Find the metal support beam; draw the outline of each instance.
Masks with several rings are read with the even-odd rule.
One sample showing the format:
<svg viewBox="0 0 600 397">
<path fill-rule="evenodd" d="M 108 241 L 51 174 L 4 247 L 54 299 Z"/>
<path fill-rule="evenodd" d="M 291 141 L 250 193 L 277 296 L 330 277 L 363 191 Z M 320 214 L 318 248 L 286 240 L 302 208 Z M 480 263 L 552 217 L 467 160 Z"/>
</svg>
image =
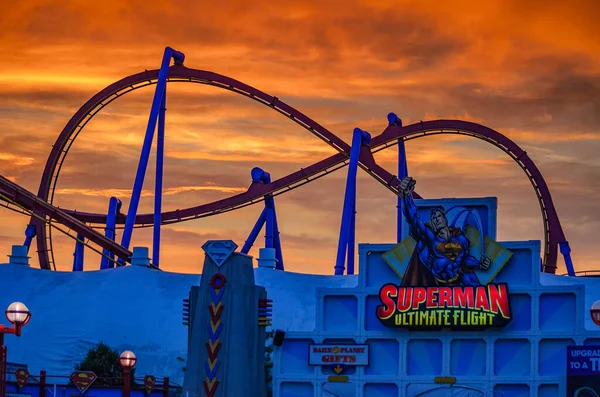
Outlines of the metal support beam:
<svg viewBox="0 0 600 397">
<path fill-rule="evenodd" d="M 159 267 L 161 228 L 162 199 L 163 185 L 164 148 L 165 132 L 166 93 L 166 86 L 163 95 L 158 120 L 157 143 L 156 170 L 155 186 L 154 209 L 154 219 L 153 248 L 152 261 L 154 266 Z"/>
<path fill-rule="evenodd" d="M 407 163 L 405 147 L 404 140 L 401 138 L 397 140 L 398 146 L 398 159 L 397 163 L 398 171 L 398 178 L 400 181 L 408 175 Z M 402 240 L 402 223 L 403 217 L 402 200 L 400 196 L 397 196 L 397 244 Z M 397 115 L 393 113 L 389 113 L 387 117 L 389 125 L 394 125 L 402 128 L 402 121 Z"/>
<path fill-rule="evenodd" d="M 355 272 L 355 231 L 356 209 L 356 205 L 355 203 L 351 216 L 349 235 L 347 250 L 347 274 L 352 276 Z"/>
<path fill-rule="evenodd" d="M 284 270 L 284 266 L 282 256 L 282 251 L 279 230 L 274 201 L 274 197 L 270 194 L 264 195 L 265 203 L 265 208 L 251 232 L 249 237 L 241 251 L 243 253 L 247 253 L 254 243 L 256 236 L 260 231 L 263 224 L 266 224 L 265 243 L 265 248 L 274 248 L 277 260 L 276 269 L 280 270 Z M 271 178 L 269 173 L 257 167 L 251 170 L 252 183 L 258 183 L 267 184 L 271 183 Z"/>
<path fill-rule="evenodd" d="M 73 267 L 72 271 L 83 271 L 84 261 L 84 241 L 85 237 L 78 233 L 77 235 L 77 239 L 75 247 Z"/>
<path fill-rule="evenodd" d="M 34 224 L 29 224 L 26 229 L 25 234 L 26 237 L 23 245 L 27 247 L 27 251 L 28 251 L 32 241 L 36 234 L 36 228 Z"/>
<path fill-rule="evenodd" d="M 276 217 L 275 213 L 274 200 L 273 196 L 269 194 L 265 196 L 265 207 L 267 211 L 266 226 L 265 244 L 265 248 L 275 248 L 275 241 L 276 237 L 275 228 Z M 268 178 L 269 182 L 264 183 L 270 183 L 270 175 Z"/>
<path fill-rule="evenodd" d="M 282 250 L 281 246 L 280 235 L 275 207 L 273 201 L 273 211 L 274 233 L 274 243 L 277 262 L 276 267 L 277 270 L 284 270 L 284 264 L 282 256 Z"/>
<path fill-rule="evenodd" d="M 166 82 L 171 58 L 175 58 L 175 64 L 183 64 L 184 55 L 176 51 L 168 46 L 165 50 L 161 66 L 159 73 L 152 105 L 146 132 L 142 148 L 128 212 L 122 238 L 121 244 L 124 248 L 128 249 L 131 242 L 132 235 L 142 190 L 145 175 L 152 145 L 153 138 L 161 105 L 166 88 Z M 119 264 L 124 266 L 124 262 L 120 259 Z"/>
<path fill-rule="evenodd" d="M 405 144 L 403 139 L 398 139 L 398 178 L 401 182 L 403 178 L 408 176 L 407 160 L 406 157 Z M 401 196 L 397 196 L 397 243 L 399 243 L 402 239 L 403 204 Z"/>
<path fill-rule="evenodd" d="M 568 275 L 573 277 L 577 275 L 576 274 L 574 268 L 574 267 L 570 253 L 571 253 L 571 250 L 568 241 L 564 241 L 559 243 L 559 247 L 560 251 L 564 258 L 567 271 Z"/>
<path fill-rule="evenodd" d="M 110 197 L 109 204 L 107 216 L 107 222 L 105 230 L 105 236 L 111 240 L 115 241 L 116 237 L 116 219 L 117 215 L 121 208 L 122 202 L 115 197 Z M 114 267 L 114 254 L 104 248 L 103 253 L 106 257 L 102 257 L 101 262 L 100 269 L 106 269 Z M 112 259 L 113 261 L 109 260 Z"/>
<path fill-rule="evenodd" d="M 273 207 L 268 205 L 267 196 L 265 196 L 265 207 L 267 211 L 266 214 L 266 223 L 265 244 L 265 248 L 274 248 L 274 214 Z M 271 198 L 272 200 L 272 195 Z"/>
<path fill-rule="evenodd" d="M 346 254 L 350 237 L 350 230 L 352 223 L 352 214 L 355 209 L 356 203 L 356 179 L 361 146 L 370 142 L 370 135 L 358 128 L 355 128 L 353 134 L 352 145 L 350 153 L 350 159 L 348 167 L 348 171 L 341 223 L 335 269 L 335 275 L 344 275 Z"/>
<path fill-rule="evenodd" d="M 264 208 L 262 212 L 250 233 L 244 245 L 241 250 L 241 253 L 248 254 L 248 253 L 254 244 L 262 228 L 265 223 L 267 217 L 266 212 L 267 214 L 267 208 Z"/>
<path fill-rule="evenodd" d="M 30 192 L 17 185 L 0 175 L 0 198 L 5 201 L 18 206 L 25 210 L 35 208 L 35 210 L 29 210 L 31 215 L 36 219 L 40 219 L 41 227 L 47 217 L 47 221 L 54 221 L 83 236 L 88 240 L 103 248 L 109 249 L 117 256 L 125 261 L 129 261 L 132 253 L 113 241 L 107 238 L 102 234 L 91 228 L 81 221 L 73 216 L 54 206 Z M 71 237 L 70 231 L 63 231 Z"/>
</svg>

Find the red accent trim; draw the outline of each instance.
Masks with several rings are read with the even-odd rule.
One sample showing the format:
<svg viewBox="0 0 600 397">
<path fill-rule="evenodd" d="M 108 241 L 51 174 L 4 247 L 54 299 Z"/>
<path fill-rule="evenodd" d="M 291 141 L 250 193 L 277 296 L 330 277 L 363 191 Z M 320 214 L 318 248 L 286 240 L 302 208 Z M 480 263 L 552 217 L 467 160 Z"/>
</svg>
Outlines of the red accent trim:
<svg viewBox="0 0 600 397">
<path fill-rule="evenodd" d="M 226 278 L 223 274 L 219 273 L 215 273 L 211 278 L 210 283 L 212 288 L 216 289 L 220 289 L 221 288 L 226 284 Z M 219 282 L 219 284 L 216 283 Z"/>
<path fill-rule="evenodd" d="M 218 388 L 219 382 L 218 380 L 215 380 L 211 389 L 209 391 L 207 380 L 203 381 L 203 384 L 206 395 L 206 397 L 214 397 L 214 394 Z"/>
<path fill-rule="evenodd" d="M 46 372 L 45 370 L 41 370 L 40 372 L 39 381 L 39 397 L 46 397 Z"/>
<path fill-rule="evenodd" d="M 211 320 L 213 324 L 216 323 L 221 315 L 224 308 L 224 306 L 221 302 L 221 305 L 218 310 L 217 308 L 216 314 L 213 310 L 213 307 L 210 305 L 208 306 L 210 315 L 211 316 Z"/>
<path fill-rule="evenodd" d="M 1 324 L 0 325 L 0 333 L 9 334 L 17 334 L 19 330 L 18 327 L 6 327 L 5 325 Z M 17 336 L 19 336 L 18 334 Z M 19 333 L 20 335 L 20 332 Z"/>
</svg>

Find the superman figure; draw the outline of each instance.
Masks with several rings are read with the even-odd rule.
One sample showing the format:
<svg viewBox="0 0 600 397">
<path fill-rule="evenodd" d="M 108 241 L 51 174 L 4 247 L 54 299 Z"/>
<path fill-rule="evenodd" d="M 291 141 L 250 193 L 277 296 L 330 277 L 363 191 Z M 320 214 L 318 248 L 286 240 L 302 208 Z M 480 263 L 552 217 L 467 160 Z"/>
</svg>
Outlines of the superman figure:
<svg viewBox="0 0 600 397">
<path fill-rule="evenodd" d="M 479 261 L 469 253 L 470 242 L 460 228 L 450 227 L 443 208 L 435 208 L 431 210 L 430 222 L 424 223 L 417 213 L 417 209 L 413 200 L 412 195 L 416 181 L 409 177 L 405 177 L 401 182 L 399 189 L 403 202 L 403 211 L 410 228 L 410 234 L 416 242 L 416 246 L 402 280 L 402 286 L 476 286 L 481 284 L 472 270 L 477 269 L 487 270 L 491 264 L 490 258 L 483 256 Z"/>
</svg>

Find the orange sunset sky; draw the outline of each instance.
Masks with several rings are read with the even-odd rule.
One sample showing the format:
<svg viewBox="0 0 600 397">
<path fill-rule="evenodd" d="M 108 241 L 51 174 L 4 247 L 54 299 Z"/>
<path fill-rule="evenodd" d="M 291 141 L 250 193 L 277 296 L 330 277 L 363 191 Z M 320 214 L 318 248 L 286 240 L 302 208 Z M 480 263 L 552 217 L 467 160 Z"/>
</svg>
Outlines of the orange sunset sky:
<svg viewBox="0 0 600 397">
<path fill-rule="evenodd" d="M 275 96 L 303 112 L 349 143 L 355 126 L 377 135 L 387 126 L 386 113 L 394 111 L 407 123 L 443 118 L 480 122 L 506 135 L 526 150 L 545 176 L 572 250 L 576 270 L 600 269 L 597 249 L 600 224 L 600 8 L 594 0 L 561 2 L 537 1 L 284 1 L 33 1 L 6 2 L 0 15 L 0 173 L 35 193 L 52 144 L 69 119 L 88 98 L 114 81 L 143 70 L 159 68 L 165 45 L 186 53 L 185 65 L 230 76 Z M 248 188 L 252 166 L 260 166 L 277 179 L 335 153 L 329 146 L 279 114 L 249 99 L 214 87 L 176 83 L 168 84 L 164 210 L 183 208 L 230 196 Z M 407 142 L 409 174 L 418 180 L 417 189 L 423 197 L 499 197 L 498 240 L 542 240 L 542 221 L 535 193 L 523 171 L 501 150 L 476 139 L 453 136 L 437 136 Z M 135 91 L 112 103 L 89 123 L 71 149 L 60 175 L 54 205 L 89 212 L 106 212 L 110 195 L 120 197 L 126 212 L 155 85 Z M 347 168 L 276 198 L 286 270 L 333 274 Z M 208 239 L 233 239 L 241 247 L 263 206 L 259 204 L 235 212 L 163 228 L 162 268 L 170 271 L 199 273 L 202 261 L 202 244 Z M 395 242 L 395 196 L 359 169 L 357 212 L 357 242 Z M 28 218 L 0 207 L 0 255 L 8 254 L 12 244 L 22 244 Z M 69 270 L 72 266 L 73 240 L 59 236 L 54 238 L 58 269 Z M 151 157 L 140 212 L 152 212 L 155 157 Z M 379 164 L 396 175 L 395 148 L 376 154 Z M 132 246 L 151 246 L 151 229 L 135 230 Z M 99 268 L 100 256 L 90 251 L 86 252 L 86 270 Z M 566 272 L 561 256 L 558 273 Z M 35 244 L 30 252 L 37 267 Z"/>
</svg>

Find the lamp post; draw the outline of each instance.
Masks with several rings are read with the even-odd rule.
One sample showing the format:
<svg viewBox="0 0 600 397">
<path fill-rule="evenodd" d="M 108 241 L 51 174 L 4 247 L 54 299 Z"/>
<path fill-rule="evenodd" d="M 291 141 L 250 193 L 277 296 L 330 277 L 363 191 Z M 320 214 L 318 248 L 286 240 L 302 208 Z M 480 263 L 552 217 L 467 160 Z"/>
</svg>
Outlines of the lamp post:
<svg viewBox="0 0 600 397">
<path fill-rule="evenodd" d="M 123 382 L 122 397 L 130 397 L 131 389 L 131 369 L 135 366 L 137 359 L 134 353 L 130 351 L 124 351 L 120 356 L 120 364 L 123 368 Z"/>
<path fill-rule="evenodd" d="M 5 312 L 7 319 L 15 326 L 11 327 L 7 327 L 0 323 L 0 397 L 5 397 L 6 393 L 6 376 L 7 354 L 7 349 L 4 343 L 4 334 L 14 334 L 17 336 L 21 336 L 21 328 L 29 322 L 31 318 L 31 314 L 26 306 L 20 302 L 12 302 Z"/>
</svg>

